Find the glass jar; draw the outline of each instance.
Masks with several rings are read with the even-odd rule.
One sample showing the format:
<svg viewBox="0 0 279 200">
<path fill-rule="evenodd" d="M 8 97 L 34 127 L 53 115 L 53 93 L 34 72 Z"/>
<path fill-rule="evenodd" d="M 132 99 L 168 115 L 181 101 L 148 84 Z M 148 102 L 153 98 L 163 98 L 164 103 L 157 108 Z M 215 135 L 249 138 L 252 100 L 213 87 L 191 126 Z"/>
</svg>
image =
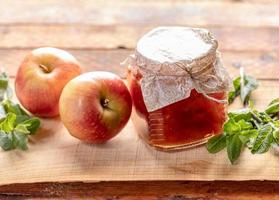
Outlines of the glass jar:
<svg viewBox="0 0 279 200">
<path fill-rule="evenodd" d="M 160 27 L 148 33 L 139 40 L 135 54 L 130 57 L 128 68 L 128 74 L 127 78 L 130 91 L 133 101 L 133 107 L 132 120 L 139 135 L 150 145 L 163 150 L 183 149 L 201 144 L 214 135 L 221 133 L 227 117 L 227 92 L 230 87 L 231 81 L 227 73 L 222 66 L 220 61 L 220 57 L 216 51 L 218 44 L 208 31 L 204 29 L 197 29 L 182 27 Z"/>
</svg>

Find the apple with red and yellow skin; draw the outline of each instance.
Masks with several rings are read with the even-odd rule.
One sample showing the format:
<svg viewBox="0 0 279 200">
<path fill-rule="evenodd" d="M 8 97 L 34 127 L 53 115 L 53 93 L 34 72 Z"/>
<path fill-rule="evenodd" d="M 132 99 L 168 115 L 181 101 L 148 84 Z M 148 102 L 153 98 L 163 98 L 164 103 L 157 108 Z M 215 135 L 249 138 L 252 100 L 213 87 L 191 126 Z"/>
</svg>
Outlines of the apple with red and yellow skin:
<svg viewBox="0 0 279 200">
<path fill-rule="evenodd" d="M 121 78 L 113 73 L 99 71 L 97 72 L 89 72 L 81 75 L 71 80 L 65 87 L 62 92 L 59 104 L 61 120 L 71 135 L 83 141 L 90 143 L 104 143 L 118 134 L 126 124 L 130 118 L 132 106 L 132 102 L 130 94 L 125 84 Z"/>
<path fill-rule="evenodd" d="M 44 117 L 53 117 L 59 115 L 59 99 L 62 91 L 65 85 L 72 79 L 77 76 L 81 74 L 81 69 L 79 64 L 75 58 L 72 55 L 65 51 L 60 49 L 49 47 L 42 47 L 34 50 L 25 57 L 18 70 L 15 81 L 15 89 L 17 97 L 24 108 L 33 114 L 37 116 Z"/>
</svg>

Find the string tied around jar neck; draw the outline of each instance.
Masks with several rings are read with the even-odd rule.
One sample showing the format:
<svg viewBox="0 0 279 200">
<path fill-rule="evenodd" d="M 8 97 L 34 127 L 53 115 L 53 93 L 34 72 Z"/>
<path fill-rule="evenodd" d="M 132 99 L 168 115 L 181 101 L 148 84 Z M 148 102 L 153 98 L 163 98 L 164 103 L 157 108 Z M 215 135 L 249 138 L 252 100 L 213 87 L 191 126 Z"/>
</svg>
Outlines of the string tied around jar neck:
<svg viewBox="0 0 279 200">
<path fill-rule="evenodd" d="M 201 93 L 207 98 L 218 103 L 226 104 L 228 103 L 228 99 L 227 98 L 223 99 L 218 99 L 214 97 L 210 96 L 200 87 L 199 86 L 199 85 L 195 83 L 200 81 L 198 77 L 208 70 L 212 70 L 209 68 L 212 68 L 210 64 L 206 67 L 199 71 L 200 72 L 192 73 L 192 69 L 184 65 L 180 62 L 176 62 L 175 65 L 180 68 L 186 71 L 190 77 L 194 86 L 194 89 Z M 213 91 L 216 86 L 210 86 L 209 84 L 205 83 L 204 84 L 207 88 L 211 88 Z M 210 74 L 207 76 L 209 76 L 214 79 L 217 83 L 219 81 L 215 79 L 217 79 L 216 76 Z"/>
</svg>

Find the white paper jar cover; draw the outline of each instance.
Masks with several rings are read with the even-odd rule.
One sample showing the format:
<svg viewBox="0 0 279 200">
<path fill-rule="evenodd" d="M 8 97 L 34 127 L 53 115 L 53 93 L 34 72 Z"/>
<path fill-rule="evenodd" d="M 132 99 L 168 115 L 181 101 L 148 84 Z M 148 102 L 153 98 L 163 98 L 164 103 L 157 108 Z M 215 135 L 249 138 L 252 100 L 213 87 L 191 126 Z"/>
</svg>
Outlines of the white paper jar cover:
<svg viewBox="0 0 279 200">
<path fill-rule="evenodd" d="M 189 97 L 192 89 L 196 89 L 200 93 L 202 93 L 209 98 L 211 93 L 224 92 L 229 91 L 231 87 L 231 79 L 220 61 L 220 55 L 217 51 L 218 43 L 208 30 L 199 28 L 179 27 L 159 27 L 145 34 L 138 42 L 134 53 L 128 60 L 128 64 L 134 68 L 130 70 L 138 71 L 142 74 L 141 87 L 145 104 L 148 111 L 153 111 Z"/>
</svg>

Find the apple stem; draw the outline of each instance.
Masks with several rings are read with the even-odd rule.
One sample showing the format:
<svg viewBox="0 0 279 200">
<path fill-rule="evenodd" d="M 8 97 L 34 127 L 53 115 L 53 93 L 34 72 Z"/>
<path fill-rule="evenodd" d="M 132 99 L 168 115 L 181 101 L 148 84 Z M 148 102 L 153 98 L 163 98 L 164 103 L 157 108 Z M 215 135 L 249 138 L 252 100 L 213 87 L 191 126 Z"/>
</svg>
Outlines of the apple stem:
<svg viewBox="0 0 279 200">
<path fill-rule="evenodd" d="M 103 104 L 102 102 L 103 106 L 103 107 L 107 107 L 108 106 L 109 100 L 108 99 L 104 99 Z"/>
<path fill-rule="evenodd" d="M 42 72 L 49 73 L 50 71 L 50 69 L 46 66 L 42 64 L 39 64 L 39 67 L 44 71 Z"/>
</svg>

